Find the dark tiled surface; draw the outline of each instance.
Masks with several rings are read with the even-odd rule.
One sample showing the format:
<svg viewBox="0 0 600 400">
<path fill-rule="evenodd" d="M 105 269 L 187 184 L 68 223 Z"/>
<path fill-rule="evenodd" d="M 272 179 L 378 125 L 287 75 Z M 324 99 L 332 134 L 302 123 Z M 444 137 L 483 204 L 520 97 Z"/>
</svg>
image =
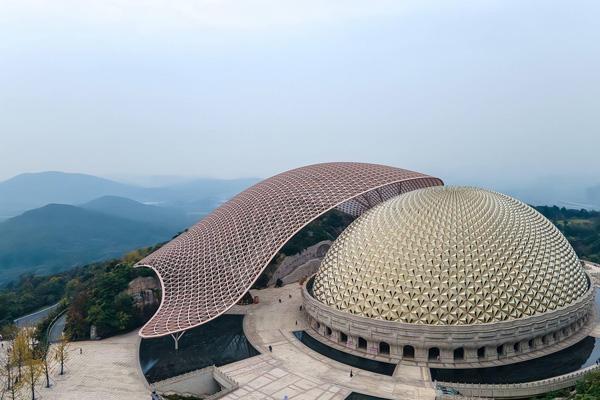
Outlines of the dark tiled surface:
<svg viewBox="0 0 600 400">
<path fill-rule="evenodd" d="M 149 382 L 153 382 L 212 365 L 220 366 L 260 354 L 248 341 L 243 332 L 243 315 L 223 315 L 218 318 L 199 327 L 187 331 L 179 342 L 179 351 L 174 350 L 174 340 L 169 336 L 153 339 L 143 339 L 140 348 L 140 362 L 143 371 Z"/>
</svg>

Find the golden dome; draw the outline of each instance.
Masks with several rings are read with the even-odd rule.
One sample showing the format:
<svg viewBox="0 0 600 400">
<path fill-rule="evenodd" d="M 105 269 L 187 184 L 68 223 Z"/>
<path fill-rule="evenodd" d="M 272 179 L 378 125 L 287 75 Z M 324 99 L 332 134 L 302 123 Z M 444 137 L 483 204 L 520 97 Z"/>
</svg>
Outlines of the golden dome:
<svg viewBox="0 0 600 400">
<path fill-rule="evenodd" d="M 391 199 L 373 208 L 354 221 L 331 246 L 316 276 L 313 288 L 315 298 L 325 304 L 340 310 L 365 317 L 416 324 L 458 325 L 499 322 L 544 313 L 570 304 L 584 294 L 588 287 L 587 277 L 571 245 L 552 223 L 528 205 L 506 195 L 482 189 L 463 187 L 433 187 L 414 191 Z"/>
</svg>

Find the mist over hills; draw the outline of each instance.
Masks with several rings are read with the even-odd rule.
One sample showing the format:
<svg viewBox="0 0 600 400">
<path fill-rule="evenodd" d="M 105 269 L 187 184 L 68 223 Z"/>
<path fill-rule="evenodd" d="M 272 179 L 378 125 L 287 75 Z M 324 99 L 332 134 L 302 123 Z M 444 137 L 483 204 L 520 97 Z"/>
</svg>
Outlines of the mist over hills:
<svg viewBox="0 0 600 400">
<path fill-rule="evenodd" d="M 203 178 L 168 186 L 147 188 L 84 174 L 57 172 L 24 173 L 0 183 L 0 220 L 19 215 L 25 211 L 52 203 L 76 205 L 85 203 L 104 196 L 116 196 L 130 199 L 144 203 L 176 207 L 186 212 L 196 215 L 208 212 L 218 204 L 258 181 L 256 178 L 247 178 L 227 180 Z"/>
<path fill-rule="evenodd" d="M 259 180 L 254 178 L 224 180 L 207 178 L 188 180 L 162 187 L 143 187 L 89 175 L 57 172 L 44 172 L 23 174 L 0 183 L 0 285 L 25 273 L 45 274 L 68 269 L 75 266 L 119 256 L 130 250 L 168 240 L 177 233 L 192 225 L 220 204 Z M 547 178 L 524 185 L 499 185 L 494 189 L 514 196 L 532 205 L 556 205 L 574 208 L 600 209 L 600 186 L 588 182 Z M 447 184 L 470 184 L 486 187 L 484 182 L 453 182 Z"/>
<path fill-rule="evenodd" d="M 454 175 L 450 173 L 443 177 L 446 185 L 453 185 L 476 186 L 500 192 L 511 196 L 528 204 L 536 206 L 557 206 L 572 209 L 600 210 L 600 177 L 582 175 L 578 176 L 552 175 L 532 177 L 524 177 L 520 179 L 513 179 L 499 175 L 484 177 L 474 175 Z"/>
<path fill-rule="evenodd" d="M 188 214 L 183 210 L 171 207 L 162 207 L 145 204 L 126 198 L 115 196 L 103 196 L 79 206 L 84 209 L 101 213 L 116 217 L 122 218 L 166 228 L 172 231 L 180 231 L 193 224 L 197 221 L 196 217 Z"/>
<path fill-rule="evenodd" d="M 130 250 L 168 240 L 176 233 L 175 229 L 155 224 L 137 221 L 69 205 L 57 204 L 51 204 L 26 212 L 21 215 L 0 223 L 0 285 L 25 273 L 45 274 L 65 270 L 80 265 L 119 256 Z"/>
<path fill-rule="evenodd" d="M 40 173 L 27 173 L 19 175 L 0 183 L 0 216 L 8 217 L 15 216 L 25 211 L 52 203 L 69 204 L 79 204 L 109 194 L 119 196 L 137 196 L 139 189 L 133 186 L 120 183 L 90 175 L 58 172 L 42 172 Z"/>
<path fill-rule="evenodd" d="M 118 182 L 90 175 L 55 172 L 21 174 L 0 184 L 0 286 L 24 273 L 47 274 L 98 261 L 120 256 L 127 251 L 169 240 L 174 235 L 192 225 L 221 203 L 254 183 L 257 179 L 236 179 L 232 180 L 198 179 L 163 187 L 147 188 Z"/>
</svg>

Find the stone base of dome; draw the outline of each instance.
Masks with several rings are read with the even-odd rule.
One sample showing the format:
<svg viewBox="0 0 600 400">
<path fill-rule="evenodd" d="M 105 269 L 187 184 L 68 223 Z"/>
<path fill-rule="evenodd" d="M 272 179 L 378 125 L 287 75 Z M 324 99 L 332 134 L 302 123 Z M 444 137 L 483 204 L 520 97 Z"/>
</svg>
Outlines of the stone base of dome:
<svg viewBox="0 0 600 400">
<path fill-rule="evenodd" d="M 415 325 L 372 319 L 354 315 L 334 309 L 319 302 L 311 296 L 305 286 L 303 292 L 305 309 L 308 314 L 311 328 L 309 334 L 333 348 L 355 355 L 380 361 L 441 368 L 472 368 L 496 366 L 520 362 L 550 354 L 575 344 L 587 336 L 594 325 L 595 314 L 593 312 L 594 288 L 592 287 L 576 302 L 566 307 L 546 314 L 509 321 L 487 324 L 455 326 L 425 325 Z"/>
</svg>

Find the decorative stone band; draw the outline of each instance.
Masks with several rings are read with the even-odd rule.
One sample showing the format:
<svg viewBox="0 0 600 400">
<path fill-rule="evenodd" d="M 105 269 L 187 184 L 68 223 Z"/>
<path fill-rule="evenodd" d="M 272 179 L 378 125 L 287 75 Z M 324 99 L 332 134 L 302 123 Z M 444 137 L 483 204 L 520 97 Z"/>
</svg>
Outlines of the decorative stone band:
<svg viewBox="0 0 600 400">
<path fill-rule="evenodd" d="M 524 383 L 510 384 L 468 384 L 441 382 L 436 382 L 436 386 L 439 388 L 443 387 L 456 389 L 462 396 L 469 397 L 479 397 L 499 399 L 526 398 L 562 389 L 573 386 L 587 374 L 594 371 L 600 370 L 600 365 L 594 365 L 589 367 L 567 374 L 548 379 Z M 435 397 L 439 399 L 445 397 Z"/>
<path fill-rule="evenodd" d="M 307 289 L 307 285 L 312 284 L 312 277 L 303 288 L 303 295 L 305 308 L 310 317 L 311 327 L 331 342 L 333 347 L 342 349 L 352 354 L 360 354 L 371 358 L 389 362 L 404 362 L 417 365 L 448 368 L 457 368 L 495 366 L 523 361 L 552 353 L 576 343 L 588 334 L 593 318 L 594 288 L 591 284 L 586 293 L 575 302 L 559 309 L 543 314 L 513 320 L 484 324 L 462 325 L 438 325 L 410 324 L 374 319 L 358 316 L 332 308 L 316 300 Z"/>
</svg>

